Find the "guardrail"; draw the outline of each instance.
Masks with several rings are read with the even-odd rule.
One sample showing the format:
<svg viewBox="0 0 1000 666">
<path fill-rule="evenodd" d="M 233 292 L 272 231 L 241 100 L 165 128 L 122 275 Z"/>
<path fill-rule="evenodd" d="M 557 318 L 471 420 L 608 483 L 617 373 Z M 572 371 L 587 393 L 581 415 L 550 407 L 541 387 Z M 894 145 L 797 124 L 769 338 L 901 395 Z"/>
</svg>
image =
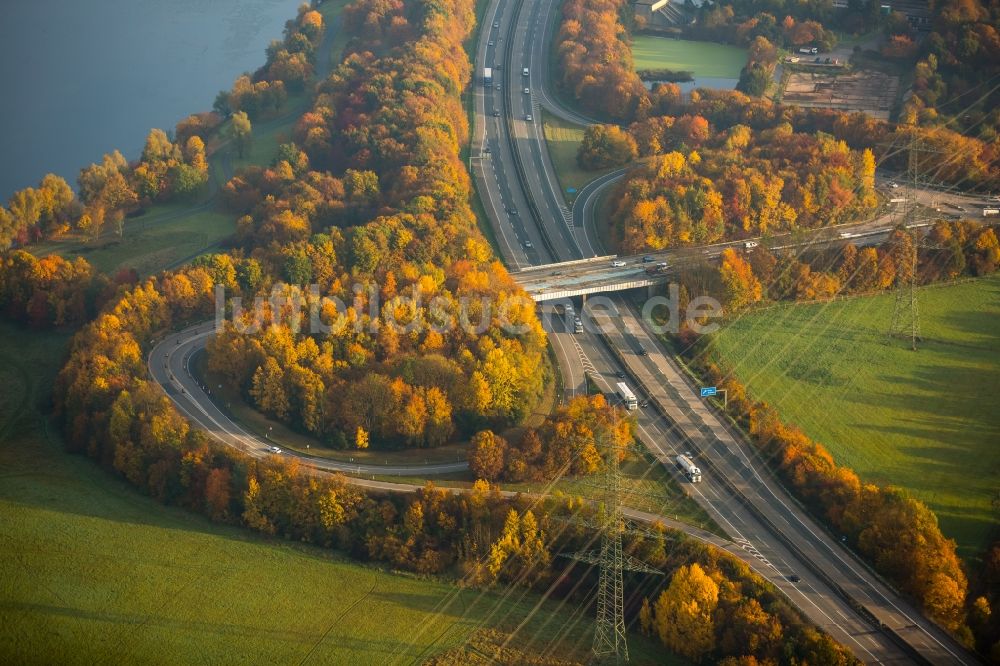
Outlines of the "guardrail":
<svg viewBox="0 0 1000 666">
<path fill-rule="evenodd" d="M 558 267 L 564 267 L 594 263 L 600 263 L 616 259 L 619 255 L 605 255 L 603 256 L 591 257 L 547 264 L 535 265 L 523 267 L 517 273 L 523 273 L 535 271 L 548 270 Z"/>
</svg>

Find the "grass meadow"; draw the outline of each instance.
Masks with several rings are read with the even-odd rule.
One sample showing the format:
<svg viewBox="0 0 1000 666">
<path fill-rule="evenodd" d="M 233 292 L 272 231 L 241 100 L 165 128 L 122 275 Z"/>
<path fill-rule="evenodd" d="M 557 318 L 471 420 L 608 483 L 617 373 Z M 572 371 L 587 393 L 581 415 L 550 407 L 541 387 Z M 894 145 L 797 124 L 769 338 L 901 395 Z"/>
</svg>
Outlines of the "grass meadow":
<svg viewBox="0 0 1000 666">
<path fill-rule="evenodd" d="M 774 405 L 786 421 L 794 423 L 829 449 L 837 462 L 854 469 L 863 480 L 903 487 L 934 509 L 944 533 L 958 542 L 960 555 L 971 560 L 982 554 L 999 522 L 991 501 L 1000 489 L 1000 410 L 997 405 L 1000 381 L 1000 276 L 961 283 L 921 288 L 917 294 L 923 339 L 915 353 L 907 341 L 887 337 L 894 304 L 893 294 L 855 298 L 830 303 L 780 306 L 750 314 L 725 324 L 713 343 L 715 352 L 746 386 L 753 397 Z"/>
<path fill-rule="evenodd" d="M 741 70 L 746 63 L 747 53 L 745 49 L 734 46 L 704 41 L 681 40 L 649 35 L 638 35 L 633 38 L 632 45 L 634 67 L 637 71 L 647 69 L 666 69 L 691 72 L 696 77 L 725 78 L 738 78 Z"/>
<path fill-rule="evenodd" d="M 566 121 L 542 109 L 543 130 L 550 156 L 564 199 L 571 203 L 575 195 L 568 193 L 567 188 L 573 188 L 579 192 L 587 183 L 614 169 L 603 169 L 591 171 L 582 169 L 577 163 L 576 158 L 579 147 L 582 142 L 585 128 Z"/>
</svg>

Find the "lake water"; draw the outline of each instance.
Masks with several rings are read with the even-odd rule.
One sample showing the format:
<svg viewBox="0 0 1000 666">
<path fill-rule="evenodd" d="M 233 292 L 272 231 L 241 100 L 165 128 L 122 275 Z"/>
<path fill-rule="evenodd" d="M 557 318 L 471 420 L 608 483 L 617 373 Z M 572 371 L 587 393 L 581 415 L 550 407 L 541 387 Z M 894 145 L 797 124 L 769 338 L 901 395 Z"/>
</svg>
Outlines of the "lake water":
<svg viewBox="0 0 1000 666">
<path fill-rule="evenodd" d="M 0 191 L 0 202 L 4 202 L 14 190 L 37 183 L 48 171 L 64 176 L 74 187 L 78 170 L 118 147 L 129 159 L 138 157 L 150 127 L 169 129 L 189 113 L 210 110 L 217 91 L 229 87 L 238 74 L 258 68 L 265 60 L 264 48 L 273 39 L 280 39 L 285 21 L 293 17 L 301 0 L 0 0 Z"/>
<path fill-rule="evenodd" d="M 693 81 L 683 82 L 677 83 L 682 93 L 686 94 L 697 88 L 725 90 L 733 90 L 739 82 L 738 78 L 718 77 L 704 77 L 696 76 Z M 652 89 L 656 82 L 646 81 L 643 85 L 648 89 Z"/>
</svg>

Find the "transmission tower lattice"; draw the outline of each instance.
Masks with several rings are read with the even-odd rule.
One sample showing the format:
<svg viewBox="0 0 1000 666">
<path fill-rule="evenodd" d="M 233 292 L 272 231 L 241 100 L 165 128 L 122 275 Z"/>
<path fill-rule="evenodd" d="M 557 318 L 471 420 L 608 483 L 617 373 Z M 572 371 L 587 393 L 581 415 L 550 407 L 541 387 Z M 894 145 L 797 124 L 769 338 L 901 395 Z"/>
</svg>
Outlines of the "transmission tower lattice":
<svg viewBox="0 0 1000 666">
<path fill-rule="evenodd" d="M 596 662 L 622 663 L 629 661 L 624 614 L 624 571 L 662 575 L 660 571 L 635 558 L 623 553 L 623 535 L 627 532 L 662 538 L 662 534 L 629 526 L 622 512 L 621 500 L 623 488 L 618 449 L 614 446 L 603 446 L 606 450 L 604 474 L 600 485 L 603 491 L 603 513 L 599 513 L 596 521 L 583 521 L 589 526 L 598 530 L 601 536 L 600 550 L 564 554 L 570 558 L 599 567 L 596 624 L 592 648 L 593 657 Z"/>
<path fill-rule="evenodd" d="M 909 139 L 907 169 L 907 178 L 910 189 L 906 197 L 901 227 L 910 237 L 913 252 L 906 259 L 907 266 L 904 274 L 900 274 L 901 266 L 897 266 L 894 307 L 888 333 L 890 337 L 898 337 L 910 340 L 911 350 L 916 351 L 918 342 L 921 338 L 918 301 L 916 289 L 917 268 L 918 264 L 917 248 L 921 244 L 918 233 L 909 231 L 917 223 L 916 216 L 917 210 L 915 198 L 921 183 L 920 172 L 921 166 L 918 160 L 918 153 L 936 153 L 940 151 L 925 148 L 922 141 L 913 133 Z"/>
</svg>

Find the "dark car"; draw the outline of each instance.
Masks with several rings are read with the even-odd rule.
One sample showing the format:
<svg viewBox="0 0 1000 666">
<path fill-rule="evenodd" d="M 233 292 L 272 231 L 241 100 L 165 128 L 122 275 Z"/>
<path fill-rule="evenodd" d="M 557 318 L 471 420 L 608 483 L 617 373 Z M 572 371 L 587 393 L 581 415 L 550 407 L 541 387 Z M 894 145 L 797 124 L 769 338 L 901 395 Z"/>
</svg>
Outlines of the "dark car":
<svg viewBox="0 0 1000 666">
<path fill-rule="evenodd" d="M 624 379 L 626 375 L 625 374 L 623 371 L 620 370 L 615 373 L 617 378 Z"/>
<path fill-rule="evenodd" d="M 638 353 L 639 356 L 647 356 L 648 353 L 644 348 L 640 348 L 637 353 Z"/>
<path fill-rule="evenodd" d="M 642 262 L 645 263 L 651 263 L 655 261 L 655 257 L 648 255 L 643 257 Z"/>
<path fill-rule="evenodd" d="M 495 110 L 497 109 L 493 110 L 492 114 L 494 117 L 498 117 L 501 115 L 499 110 Z"/>
<path fill-rule="evenodd" d="M 788 576 L 788 580 L 793 583 L 797 583 L 801 581 L 801 577 L 800 576 L 796 574 L 791 574 L 793 575 Z"/>
<path fill-rule="evenodd" d="M 648 400 L 643 400 L 639 402 L 639 407 L 642 408 L 646 408 L 650 405 L 649 404 Z"/>
</svg>

